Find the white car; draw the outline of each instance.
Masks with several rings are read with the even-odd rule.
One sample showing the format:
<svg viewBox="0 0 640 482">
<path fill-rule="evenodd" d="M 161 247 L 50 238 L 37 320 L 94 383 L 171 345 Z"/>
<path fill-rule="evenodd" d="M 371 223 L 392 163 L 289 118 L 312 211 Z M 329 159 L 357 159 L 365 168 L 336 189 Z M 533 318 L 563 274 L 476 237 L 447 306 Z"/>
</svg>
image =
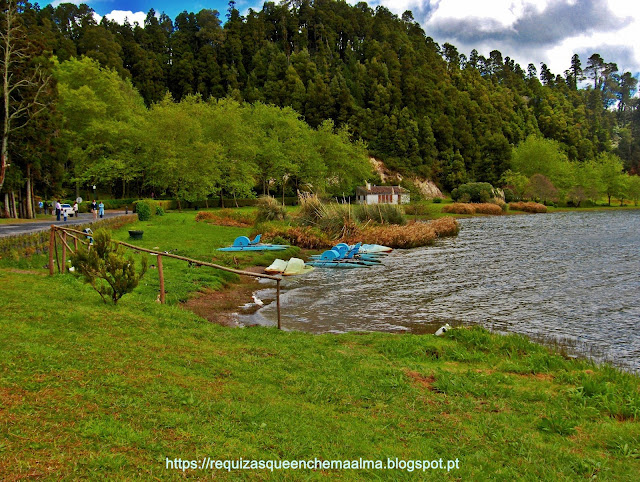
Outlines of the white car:
<svg viewBox="0 0 640 482">
<path fill-rule="evenodd" d="M 64 215 L 65 211 L 68 217 L 72 217 L 74 215 L 74 211 L 72 206 L 69 204 L 61 204 L 61 215 Z"/>
</svg>

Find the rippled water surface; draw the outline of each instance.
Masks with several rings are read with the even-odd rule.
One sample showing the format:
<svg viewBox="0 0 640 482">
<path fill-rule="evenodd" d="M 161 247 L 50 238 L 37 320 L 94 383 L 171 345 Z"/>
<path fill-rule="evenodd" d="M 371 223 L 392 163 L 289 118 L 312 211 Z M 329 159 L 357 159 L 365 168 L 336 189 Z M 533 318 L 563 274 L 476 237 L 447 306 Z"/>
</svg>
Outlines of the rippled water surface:
<svg viewBox="0 0 640 482">
<path fill-rule="evenodd" d="M 283 328 L 316 332 L 340 332 L 358 330 L 432 332 L 443 323 L 458 324 L 476 323 L 498 331 L 524 333 L 534 338 L 561 342 L 579 353 L 611 361 L 636 371 L 640 367 L 640 211 L 614 211 L 610 212 L 572 213 L 473 218 L 459 220 L 462 228 L 458 237 L 441 241 L 434 246 L 409 250 L 397 250 L 385 259 L 384 266 L 367 269 L 340 270 L 318 269 L 304 276 L 283 280 L 282 311 Z M 274 324 L 276 317 L 273 303 L 250 317 L 240 317 L 244 323 Z M 257 295 L 266 300 L 274 296 L 273 288 L 266 288 Z"/>
</svg>

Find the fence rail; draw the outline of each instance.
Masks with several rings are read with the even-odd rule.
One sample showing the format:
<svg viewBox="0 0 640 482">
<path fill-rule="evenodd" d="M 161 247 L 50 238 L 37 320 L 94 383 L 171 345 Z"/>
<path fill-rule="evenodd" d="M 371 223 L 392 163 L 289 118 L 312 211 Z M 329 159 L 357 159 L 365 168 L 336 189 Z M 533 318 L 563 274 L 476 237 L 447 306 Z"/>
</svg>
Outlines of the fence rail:
<svg viewBox="0 0 640 482">
<path fill-rule="evenodd" d="M 220 270 L 237 274 L 243 276 L 248 276 L 266 279 L 275 280 L 276 284 L 277 324 L 278 329 L 281 329 L 280 286 L 282 278 L 278 276 L 256 273 L 230 268 L 212 263 L 170 253 L 140 247 L 122 241 L 112 240 L 113 242 L 133 250 L 153 254 L 157 256 L 157 265 L 160 287 L 160 302 L 165 304 L 164 276 L 162 258 L 167 257 L 177 259 L 198 266 L 205 266 Z M 85 240 L 87 233 L 70 228 L 55 225 L 51 225 L 49 244 L 49 274 L 54 275 L 56 265 L 60 274 L 66 272 L 66 263 L 67 251 L 72 252 L 78 249 L 78 242 L 85 244 L 90 244 Z M 62 264 L 59 263 L 58 254 L 57 239 L 60 239 L 62 251 Z M 67 242 L 67 234 L 74 239 L 74 249 Z M 55 254 L 55 265 L 54 262 L 54 252 Z M 77 235 L 81 236 L 79 239 Z"/>
</svg>

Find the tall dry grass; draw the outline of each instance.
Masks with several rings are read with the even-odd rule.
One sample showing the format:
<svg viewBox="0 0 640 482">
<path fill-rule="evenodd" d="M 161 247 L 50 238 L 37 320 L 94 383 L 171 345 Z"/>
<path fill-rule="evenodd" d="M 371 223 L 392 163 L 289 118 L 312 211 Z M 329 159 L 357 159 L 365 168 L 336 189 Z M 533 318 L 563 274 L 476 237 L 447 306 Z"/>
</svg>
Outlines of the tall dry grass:
<svg viewBox="0 0 640 482">
<path fill-rule="evenodd" d="M 276 238 L 282 239 L 292 245 L 307 249 L 323 249 L 332 247 L 335 243 L 333 239 L 325 233 L 317 229 L 307 226 L 298 226 L 294 227 L 290 226 L 279 227 L 273 227 L 264 232 L 263 237 L 264 240 L 272 240 Z"/>
<path fill-rule="evenodd" d="M 256 222 L 261 222 L 279 220 L 284 220 L 286 217 L 286 210 L 284 206 L 279 203 L 276 199 L 270 196 L 260 196 L 256 205 L 258 209 L 257 208 Z"/>
<path fill-rule="evenodd" d="M 510 210 L 527 212 L 534 213 L 547 213 L 547 207 L 542 204 L 534 202 L 513 202 L 508 205 Z"/>
<path fill-rule="evenodd" d="M 482 214 L 499 215 L 503 213 L 503 209 L 499 205 L 491 203 L 452 203 L 454 204 L 447 205 L 443 207 L 442 212 L 446 213 L 461 214 Z"/>
<path fill-rule="evenodd" d="M 399 249 L 405 249 L 431 245 L 438 237 L 454 236 L 458 233 L 459 229 L 457 221 L 452 218 L 442 218 L 428 223 L 422 222 L 410 222 L 404 226 L 396 225 L 385 225 L 369 226 L 350 236 L 344 236 L 338 241 L 353 244 L 360 241 L 364 243 L 373 244 L 379 244 Z"/>
</svg>

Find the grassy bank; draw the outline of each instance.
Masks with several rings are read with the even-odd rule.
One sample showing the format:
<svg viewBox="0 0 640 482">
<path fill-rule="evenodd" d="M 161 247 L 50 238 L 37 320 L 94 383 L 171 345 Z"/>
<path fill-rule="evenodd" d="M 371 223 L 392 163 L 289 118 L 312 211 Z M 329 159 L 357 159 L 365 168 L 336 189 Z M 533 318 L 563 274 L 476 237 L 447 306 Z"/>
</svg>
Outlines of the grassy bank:
<svg viewBox="0 0 640 482">
<path fill-rule="evenodd" d="M 460 459 L 460 469 L 447 475 L 440 472 L 427 474 L 435 478 L 576 480 L 596 476 L 605 480 L 632 480 L 640 469 L 638 454 L 640 402 L 638 378 L 607 368 L 598 368 L 585 361 L 568 360 L 518 336 L 501 337 L 478 329 L 454 330 L 445 337 L 381 334 L 315 335 L 281 332 L 268 328 L 230 329 L 211 324 L 175 306 L 162 306 L 136 296 L 125 297 L 117 307 L 101 304 L 91 290 L 69 276 L 47 277 L 5 268 L 0 269 L 0 424 L 0 474 L 5 481 L 26 477 L 75 478 L 182 478 L 181 472 L 165 469 L 165 458 L 324 459 Z M 280 472 L 277 476 L 292 480 L 338 476 L 347 480 L 377 477 L 392 480 L 415 478 L 416 473 L 363 471 Z M 231 473 L 190 470 L 187 474 L 203 477 L 271 479 L 266 470 Z"/>
</svg>

